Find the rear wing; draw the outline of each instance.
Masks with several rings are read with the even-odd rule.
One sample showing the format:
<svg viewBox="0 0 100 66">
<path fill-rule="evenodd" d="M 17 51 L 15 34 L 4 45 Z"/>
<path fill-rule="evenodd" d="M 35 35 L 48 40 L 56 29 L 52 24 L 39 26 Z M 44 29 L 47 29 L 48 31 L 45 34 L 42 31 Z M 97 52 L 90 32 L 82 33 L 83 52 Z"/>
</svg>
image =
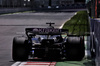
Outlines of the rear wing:
<svg viewBox="0 0 100 66">
<path fill-rule="evenodd" d="M 35 34 L 44 35 L 58 35 L 63 33 L 64 32 L 68 33 L 68 29 L 58 29 L 54 28 L 56 29 L 48 28 L 26 28 L 25 30 L 27 35 L 29 33 Z"/>
</svg>

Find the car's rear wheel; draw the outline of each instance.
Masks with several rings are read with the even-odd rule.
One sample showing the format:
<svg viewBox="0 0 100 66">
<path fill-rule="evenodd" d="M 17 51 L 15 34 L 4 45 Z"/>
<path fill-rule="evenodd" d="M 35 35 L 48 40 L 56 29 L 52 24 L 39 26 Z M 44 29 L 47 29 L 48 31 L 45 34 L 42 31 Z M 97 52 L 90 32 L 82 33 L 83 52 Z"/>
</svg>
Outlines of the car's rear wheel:
<svg viewBox="0 0 100 66">
<path fill-rule="evenodd" d="M 83 39 L 79 37 L 75 37 L 71 36 L 72 37 L 68 37 L 66 45 L 66 59 L 70 61 L 78 61 L 82 60 L 85 54 L 84 40 Z"/>
<path fill-rule="evenodd" d="M 12 54 L 12 59 L 15 61 L 26 61 L 28 58 L 29 51 L 28 42 L 25 37 L 15 37 L 13 40 Z"/>
</svg>

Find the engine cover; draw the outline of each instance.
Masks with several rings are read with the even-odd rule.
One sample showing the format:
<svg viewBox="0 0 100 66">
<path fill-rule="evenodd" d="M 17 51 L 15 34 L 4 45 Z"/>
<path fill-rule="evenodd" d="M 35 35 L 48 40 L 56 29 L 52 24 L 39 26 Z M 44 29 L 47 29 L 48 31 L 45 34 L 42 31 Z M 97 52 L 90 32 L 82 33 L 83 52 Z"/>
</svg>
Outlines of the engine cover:
<svg viewBox="0 0 100 66">
<path fill-rule="evenodd" d="M 54 44 L 54 39 L 44 39 L 41 41 L 41 45 L 49 47 L 47 46 L 50 46 Z"/>
</svg>

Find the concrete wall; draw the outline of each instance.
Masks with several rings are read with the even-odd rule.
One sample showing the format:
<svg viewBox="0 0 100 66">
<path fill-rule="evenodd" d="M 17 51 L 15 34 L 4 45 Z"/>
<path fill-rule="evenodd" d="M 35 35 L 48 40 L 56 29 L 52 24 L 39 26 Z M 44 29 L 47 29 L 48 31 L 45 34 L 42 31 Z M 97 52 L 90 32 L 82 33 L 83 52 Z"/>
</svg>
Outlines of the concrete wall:
<svg viewBox="0 0 100 66">
<path fill-rule="evenodd" d="M 28 8 L 24 7 L 22 8 L 0 8 L 0 14 L 10 13 L 21 12 L 26 11 L 30 11 L 32 9 L 29 7 L 30 8 L 26 7 Z"/>
</svg>

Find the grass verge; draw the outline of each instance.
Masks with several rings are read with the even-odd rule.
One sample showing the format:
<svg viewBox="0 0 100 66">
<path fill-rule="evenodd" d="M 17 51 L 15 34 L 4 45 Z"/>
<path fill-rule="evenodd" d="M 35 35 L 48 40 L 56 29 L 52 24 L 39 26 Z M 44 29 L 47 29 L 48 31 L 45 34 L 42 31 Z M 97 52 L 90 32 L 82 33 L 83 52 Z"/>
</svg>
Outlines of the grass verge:
<svg viewBox="0 0 100 66">
<path fill-rule="evenodd" d="M 64 24 L 63 29 L 69 29 L 69 34 L 82 35 L 86 35 L 87 36 L 88 35 L 90 31 L 90 27 L 88 18 L 88 14 L 87 11 L 79 11 L 79 13 L 78 11 L 76 15 L 75 15 L 68 21 Z M 95 66 L 95 63 L 90 59 L 83 58 L 83 60 L 81 61 L 69 61 L 57 62 L 56 66 Z"/>
<path fill-rule="evenodd" d="M 82 35 L 88 35 L 87 32 L 88 34 L 90 30 L 89 25 L 88 15 L 87 11 L 79 11 L 79 13 L 78 11 L 76 15 L 75 15 L 68 21 L 64 24 L 63 29 L 69 29 L 69 34 Z"/>
<path fill-rule="evenodd" d="M 80 61 L 70 61 L 58 62 L 57 63 L 55 66 L 95 66 L 95 64 L 90 60 L 85 60 L 87 59 Z"/>
</svg>

